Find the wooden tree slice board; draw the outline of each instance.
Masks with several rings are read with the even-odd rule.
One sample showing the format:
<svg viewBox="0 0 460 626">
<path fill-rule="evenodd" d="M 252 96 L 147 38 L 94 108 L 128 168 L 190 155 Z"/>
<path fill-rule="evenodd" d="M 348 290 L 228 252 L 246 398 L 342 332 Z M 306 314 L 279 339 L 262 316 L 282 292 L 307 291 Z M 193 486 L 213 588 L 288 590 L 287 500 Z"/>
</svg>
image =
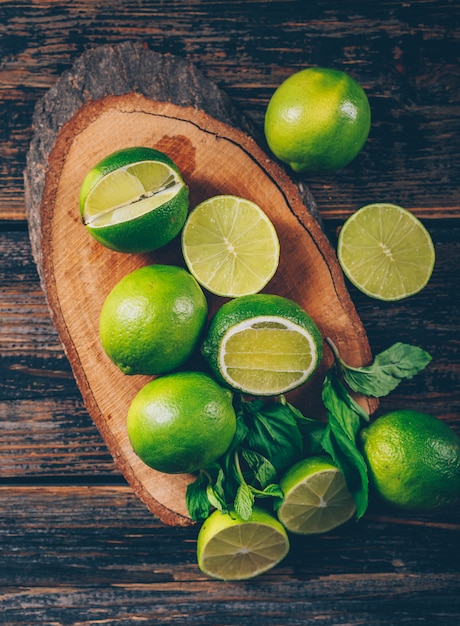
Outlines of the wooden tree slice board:
<svg viewBox="0 0 460 626">
<path fill-rule="evenodd" d="M 312 211 L 313 201 L 305 190 L 301 192 L 284 171 L 263 152 L 233 111 L 225 95 L 183 60 L 163 57 L 130 43 L 98 49 L 80 60 L 36 109 L 36 133 L 30 149 L 25 177 L 26 202 L 32 248 L 50 311 L 87 408 L 122 473 L 148 508 L 166 523 L 176 525 L 191 524 L 185 504 L 185 489 L 193 477 L 186 475 L 166 475 L 148 468 L 132 451 L 126 432 L 126 413 L 135 394 L 151 378 L 123 375 L 102 351 L 98 333 L 99 314 L 106 295 L 121 278 L 139 266 L 159 262 L 184 266 L 178 238 L 160 251 L 143 255 L 127 255 L 110 251 L 93 240 L 80 221 L 78 202 L 80 186 L 88 170 L 107 154 L 124 147 L 140 145 L 154 147 L 168 154 L 178 165 L 190 189 L 191 206 L 216 194 L 235 194 L 257 202 L 272 220 L 280 238 L 281 258 L 277 273 L 264 291 L 289 297 L 300 303 L 314 318 L 324 336 L 332 337 L 346 361 L 358 366 L 369 362 L 371 355 L 365 332 L 347 291 L 336 256 Z M 287 397 L 307 415 L 321 416 L 321 382 L 332 359 L 326 347 L 322 365 L 311 381 Z M 130 77 L 141 70 L 144 82 L 150 81 L 148 91 L 128 79 L 120 86 L 120 71 Z M 210 316 L 225 300 L 209 295 Z M 180 76 L 181 87 L 172 98 L 170 84 Z M 153 72 L 145 77 L 146 63 L 140 65 L 139 58 L 148 58 Z M 104 90 L 97 81 L 89 88 L 95 73 L 104 81 Z M 212 98 L 205 108 L 200 88 Z M 72 82 L 80 97 L 67 92 Z M 233 117 L 238 128 L 229 123 Z M 61 119 L 63 106 L 67 113 Z"/>
</svg>

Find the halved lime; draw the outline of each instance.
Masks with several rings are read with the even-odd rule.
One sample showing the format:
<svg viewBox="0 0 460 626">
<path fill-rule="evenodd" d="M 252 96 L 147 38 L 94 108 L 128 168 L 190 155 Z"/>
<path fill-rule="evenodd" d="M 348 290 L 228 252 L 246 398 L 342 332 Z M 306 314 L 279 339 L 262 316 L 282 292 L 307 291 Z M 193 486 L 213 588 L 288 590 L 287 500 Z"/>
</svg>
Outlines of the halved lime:
<svg viewBox="0 0 460 626">
<path fill-rule="evenodd" d="M 279 395 L 297 387 L 308 380 L 320 362 L 322 354 L 322 337 L 315 323 L 305 310 L 292 300 L 277 295 L 267 294 L 254 294 L 233 299 L 221 306 L 213 318 L 201 351 L 217 378 L 233 388 L 252 395 L 268 396 Z"/>
<path fill-rule="evenodd" d="M 284 499 L 277 512 L 278 518 L 286 529 L 292 533 L 305 535 L 323 533 L 333 529 L 349 520 L 354 514 L 356 509 L 353 497 L 349 491 L 342 473 L 327 456 L 316 456 L 303 459 L 289 469 L 282 478 L 279 484 L 284 494 Z"/>
<path fill-rule="evenodd" d="M 197 546 L 197 558 L 199 567 L 206 575 L 223 580 L 242 580 L 252 578 L 270 569 L 279 563 L 287 554 L 289 550 L 289 540 L 286 532 L 281 523 L 266 511 L 255 507 L 250 518 L 246 522 L 234 513 L 223 513 L 217 510 L 212 513 L 204 523 L 199 532 Z"/>
<path fill-rule="evenodd" d="M 262 209 L 252 201 L 230 195 L 222 195 L 210 198 L 201 203 L 190 213 L 182 233 L 182 251 L 189 270 L 200 284 L 213 294 L 230 297 L 235 297 L 258 292 L 269 282 L 278 267 L 279 259 L 279 241 L 274 226 Z"/>
<path fill-rule="evenodd" d="M 118 151 L 108 156 L 91 169 L 83 182 L 80 193 L 80 210 L 83 223 L 94 238 L 107 247 L 117 251 L 142 253 L 156 249 L 165 245 L 178 235 L 184 224 L 188 213 L 188 189 L 175 163 L 162 152 L 147 147 L 134 147 Z"/>
<path fill-rule="evenodd" d="M 415 294 L 425 287 L 431 276 L 435 262 L 435 250 L 430 234 L 422 223 L 409 211 L 397 205 L 386 203 L 375 203 L 363 207 L 350 216 L 344 224 L 339 234 L 337 254 L 341 266 L 348 279 L 361 291 L 371 297 L 387 301 L 396 301 Z"/>
</svg>

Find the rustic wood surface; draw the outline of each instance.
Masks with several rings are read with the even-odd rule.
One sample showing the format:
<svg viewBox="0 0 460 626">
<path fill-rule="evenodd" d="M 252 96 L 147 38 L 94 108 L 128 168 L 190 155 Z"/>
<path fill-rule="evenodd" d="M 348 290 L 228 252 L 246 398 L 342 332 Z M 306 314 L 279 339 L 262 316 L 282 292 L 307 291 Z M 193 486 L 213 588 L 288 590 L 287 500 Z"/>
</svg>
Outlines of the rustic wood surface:
<svg viewBox="0 0 460 626">
<path fill-rule="evenodd" d="M 286 560 L 273 571 L 247 583 L 221 583 L 202 576 L 195 563 L 196 529 L 165 526 L 146 509 L 123 479 L 85 407 L 48 311 L 32 255 L 25 210 L 23 178 L 35 105 L 83 52 L 106 43 L 141 41 L 155 51 L 184 56 L 220 87 L 260 133 L 265 107 L 276 85 L 292 72 L 310 64 L 346 69 L 365 86 L 372 107 L 373 123 L 369 140 L 357 160 L 339 174 L 300 178 L 313 194 L 332 246 L 344 218 L 366 202 L 391 200 L 405 206 L 424 219 L 434 239 L 438 259 L 431 282 L 419 295 L 392 305 L 370 300 L 349 286 L 350 294 L 365 328 L 374 354 L 398 340 L 421 345 L 434 356 L 430 367 L 381 402 L 379 412 L 406 406 L 435 414 L 460 432 L 459 335 L 458 307 L 460 234 L 458 128 L 460 85 L 458 55 L 459 9 L 457 1 L 307 2 L 300 0 L 268 1 L 94 2 L 83 0 L 24 2 L 0 2 L 0 317 L 0 622 L 10 625 L 59 624 L 165 624 L 240 625 L 264 622 L 271 626 L 315 624 L 456 626 L 460 622 L 459 577 L 459 510 L 418 516 L 390 512 L 373 503 L 365 518 L 318 539 L 298 539 Z"/>
</svg>

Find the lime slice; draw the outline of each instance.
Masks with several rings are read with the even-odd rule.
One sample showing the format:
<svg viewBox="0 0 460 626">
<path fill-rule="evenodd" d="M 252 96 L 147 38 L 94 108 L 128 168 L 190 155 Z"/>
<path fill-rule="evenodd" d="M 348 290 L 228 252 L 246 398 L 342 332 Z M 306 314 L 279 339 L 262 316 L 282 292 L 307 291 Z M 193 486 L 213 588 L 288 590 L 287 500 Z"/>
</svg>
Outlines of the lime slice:
<svg viewBox="0 0 460 626">
<path fill-rule="evenodd" d="M 429 233 L 420 221 L 409 211 L 397 205 L 385 203 L 377 203 L 362 207 L 347 219 L 339 233 L 337 256 L 345 275 L 356 287 L 368 296 L 387 301 L 396 301 L 418 293 L 428 283 L 434 267 L 435 259 L 435 250 Z"/>
<path fill-rule="evenodd" d="M 202 353 L 218 378 L 233 388 L 252 395 L 269 396 L 281 394 L 297 387 L 308 380 L 316 369 L 320 361 L 322 353 L 322 337 L 312 318 L 294 301 L 277 295 L 265 294 L 254 294 L 234 299 L 224 304 L 215 314 L 202 347 Z"/>
<path fill-rule="evenodd" d="M 109 155 L 94 167 L 85 178 L 80 193 L 80 209 L 83 222 L 94 238 L 107 247 L 122 252 L 147 252 L 163 246 L 174 238 L 182 228 L 188 213 L 188 190 L 176 165 L 164 154 L 151 148 L 128 148 Z"/>
<path fill-rule="evenodd" d="M 235 297 L 258 292 L 269 282 L 278 267 L 279 259 L 279 242 L 275 228 L 261 208 L 251 201 L 231 195 L 214 196 L 200 204 L 190 213 L 182 233 L 182 251 L 189 270 L 200 284 L 213 294 L 230 297 Z"/>
<path fill-rule="evenodd" d="M 316 534 L 326 532 L 348 521 L 355 513 L 355 502 L 348 489 L 342 472 L 325 456 L 318 456 L 305 459 L 292 466 L 281 479 L 280 486 L 284 494 L 284 500 L 277 512 L 278 518 L 286 529 L 290 532 L 298 534 Z"/>
<path fill-rule="evenodd" d="M 223 580 L 242 580 L 252 578 L 270 569 L 279 563 L 287 554 L 289 550 L 289 542 L 287 534 L 282 525 L 274 517 L 264 510 L 255 507 L 250 518 L 246 522 L 233 513 L 223 513 L 217 510 L 212 513 L 204 523 L 199 532 L 197 546 L 197 558 L 199 567 L 206 575 Z"/>
</svg>

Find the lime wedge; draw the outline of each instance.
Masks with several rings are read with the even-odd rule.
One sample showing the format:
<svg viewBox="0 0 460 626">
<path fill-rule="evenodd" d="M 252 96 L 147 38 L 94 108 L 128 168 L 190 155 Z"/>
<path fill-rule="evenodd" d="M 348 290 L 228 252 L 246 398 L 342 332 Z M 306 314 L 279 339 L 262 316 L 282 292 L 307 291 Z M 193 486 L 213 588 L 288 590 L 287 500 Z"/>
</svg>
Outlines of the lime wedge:
<svg viewBox="0 0 460 626">
<path fill-rule="evenodd" d="M 89 194 L 85 203 L 85 223 L 94 227 L 100 227 L 112 224 L 117 224 L 134 219 L 162 205 L 176 195 L 184 185 L 172 168 L 162 163 L 150 161 L 119 169 L 103 177 Z"/>
<path fill-rule="evenodd" d="M 279 520 L 288 531 L 297 534 L 316 534 L 326 532 L 348 521 L 355 514 L 355 502 L 347 487 L 343 474 L 327 457 L 319 456 L 305 459 L 292 466 L 281 479 L 280 486 L 284 494 L 284 500 L 277 512 Z"/>
<path fill-rule="evenodd" d="M 201 203 L 190 213 L 182 233 L 182 251 L 189 270 L 200 284 L 213 294 L 229 297 L 234 297 L 259 292 L 270 280 L 278 267 L 279 259 L 279 243 L 276 231 L 272 223 L 259 206 L 248 200 L 230 195 L 214 196 Z"/>
<path fill-rule="evenodd" d="M 234 299 L 224 304 L 215 314 L 202 347 L 202 353 L 219 379 L 233 388 L 252 395 L 269 396 L 281 394 L 297 387 L 309 379 L 318 366 L 322 353 L 322 337 L 312 318 L 294 301 L 280 296 L 268 294 L 253 294 Z"/>
<path fill-rule="evenodd" d="M 287 534 L 281 523 L 266 511 L 255 507 L 251 516 L 246 522 L 233 513 L 223 513 L 217 510 L 212 513 L 204 523 L 199 532 L 197 546 L 197 558 L 199 567 L 206 575 L 223 580 L 242 580 L 252 578 L 270 569 L 276 565 L 287 555 L 289 548 L 289 542 Z"/>
<path fill-rule="evenodd" d="M 83 223 L 94 238 L 107 247 L 122 252 L 147 252 L 163 246 L 174 238 L 182 228 L 188 213 L 188 190 L 176 165 L 164 154 L 151 148 L 128 148 L 111 154 L 89 171 L 82 185 L 80 193 L 80 210 Z"/>
<path fill-rule="evenodd" d="M 387 301 L 396 301 L 415 294 L 425 287 L 431 276 L 435 261 L 435 251 L 431 237 L 424 225 L 409 211 L 397 205 L 385 203 L 377 203 L 362 207 L 347 219 L 339 234 L 337 254 L 341 266 L 348 279 L 361 291 L 371 297 Z"/>
</svg>

